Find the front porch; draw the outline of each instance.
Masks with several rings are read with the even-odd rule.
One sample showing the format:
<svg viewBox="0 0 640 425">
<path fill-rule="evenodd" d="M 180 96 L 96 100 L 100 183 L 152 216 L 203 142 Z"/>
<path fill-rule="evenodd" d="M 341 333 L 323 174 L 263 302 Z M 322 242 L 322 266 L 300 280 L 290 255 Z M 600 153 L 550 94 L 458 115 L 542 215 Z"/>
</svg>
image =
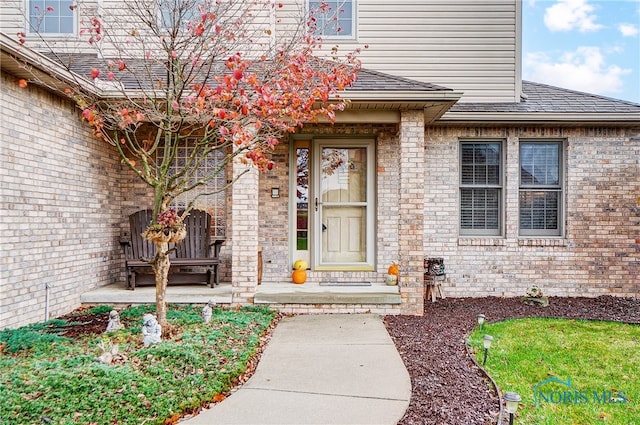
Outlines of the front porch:
<svg viewBox="0 0 640 425">
<path fill-rule="evenodd" d="M 316 308 L 321 305 L 339 305 L 341 309 L 351 310 L 365 306 L 371 310 L 382 310 L 386 312 L 392 309 L 401 307 L 400 287 L 383 285 L 359 286 L 342 285 L 336 286 L 324 286 L 317 283 L 308 282 L 301 285 L 292 284 L 293 283 L 264 283 L 257 286 L 254 298 L 254 304 L 269 304 L 280 310 L 289 311 L 309 311 L 310 307 Z M 155 303 L 155 286 L 139 286 L 133 291 L 126 288 L 125 284 L 114 284 L 92 290 L 81 295 L 81 303 L 87 305 L 106 304 L 110 305 L 133 304 L 150 304 Z M 233 304 L 232 293 L 232 285 L 228 283 L 222 283 L 214 288 L 204 285 L 176 285 L 168 287 L 166 297 L 168 303 L 181 304 L 204 304 L 211 300 L 219 304 Z"/>
</svg>

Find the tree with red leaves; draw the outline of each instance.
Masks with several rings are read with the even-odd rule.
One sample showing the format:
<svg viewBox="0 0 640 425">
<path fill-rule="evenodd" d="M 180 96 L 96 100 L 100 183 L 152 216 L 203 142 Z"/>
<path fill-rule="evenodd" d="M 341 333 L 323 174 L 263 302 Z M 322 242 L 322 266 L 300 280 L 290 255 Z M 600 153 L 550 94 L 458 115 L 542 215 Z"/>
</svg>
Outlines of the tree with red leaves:
<svg viewBox="0 0 640 425">
<path fill-rule="evenodd" d="M 208 183 L 225 170 L 232 161 L 239 161 L 268 171 L 275 165 L 268 156 L 282 137 L 310 122 L 323 118 L 333 122 L 336 112 L 345 106 L 336 94 L 354 82 L 360 66 L 356 51 L 339 57 L 337 48 L 323 49 L 316 27 L 317 15 L 331 12 L 325 3 L 316 11 L 293 18 L 283 12 L 283 4 L 266 0 L 137 0 L 121 3 L 122 9 L 102 9 L 99 16 L 84 16 L 80 36 L 97 55 L 81 64 L 69 59 L 74 57 L 52 46 L 49 52 L 73 74 L 82 76 L 64 91 L 77 102 L 84 120 L 93 128 L 94 134 L 115 148 L 123 161 L 154 192 L 153 220 L 144 236 L 150 238 L 151 230 L 168 226 L 178 227 L 194 203 L 188 205 L 183 215 L 177 218 L 172 215 L 171 206 L 176 197 Z M 156 306 L 159 323 L 166 324 L 166 307 L 165 296 L 170 263 L 167 242 L 155 241 L 157 255 L 150 262 L 156 278 Z M 196 172 L 212 153 L 222 152 L 224 159 L 211 174 L 204 176 Z M 177 166 L 174 160 L 188 139 L 191 143 L 188 157 Z M 92 89 L 87 89 L 86 80 L 94 82 Z M 26 40 L 19 34 L 20 43 Z"/>
</svg>

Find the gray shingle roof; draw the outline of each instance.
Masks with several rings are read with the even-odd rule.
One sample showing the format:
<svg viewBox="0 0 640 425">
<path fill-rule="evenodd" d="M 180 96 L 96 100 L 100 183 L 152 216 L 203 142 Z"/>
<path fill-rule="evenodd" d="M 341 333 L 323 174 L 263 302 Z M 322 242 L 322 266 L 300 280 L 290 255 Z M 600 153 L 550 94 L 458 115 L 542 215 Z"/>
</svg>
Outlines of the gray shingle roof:
<svg viewBox="0 0 640 425">
<path fill-rule="evenodd" d="M 454 91 L 445 87 L 396 76 L 368 69 L 361 69 L 356 82 L 350 87 L 346 91 L 356 91 L 360 90 L 365 91 Z"/>
<path fill-rule="evenodd" d="M 368 69 L 361 69 L 355 83 L 345 91 L 394 91 L 415 92 L 452 91 L 452 89 L 432 84 L 392 75 Z M 140 80 L 153 74 L 163 78 L 166 71 L 162 65 L 155 65 L 149 70 L 144 69 L 147 64 L 143 61 L 129 61 L 126 66 L 130 72 L 119 73 L 118 78 L 128 88 L 134 89 L 142 87 L 149 88 L 154 82 Z M 91 54 L 74 54 L 69 56 L 53 58 L 65 64 L 70 64 L 70 69 L 77 74 L 90 78 L 92 67 L 105 71 L 104 67 L 105 61 Z M 224 62 L 220 62 L 216 72 L 225 72 Z M 100 78 L 107 78 L 102 74 Z"/>
<path fill-rule="evenodd" d="M 522 92 L 528 97 L 519 103 L 458 103 L 450 109 L 451 113 L 461 112 L 526 113 L 640 113 L 640 104 L 556 87 L 548 85 L 526 81 L 522 81 Z"/>
</svg>

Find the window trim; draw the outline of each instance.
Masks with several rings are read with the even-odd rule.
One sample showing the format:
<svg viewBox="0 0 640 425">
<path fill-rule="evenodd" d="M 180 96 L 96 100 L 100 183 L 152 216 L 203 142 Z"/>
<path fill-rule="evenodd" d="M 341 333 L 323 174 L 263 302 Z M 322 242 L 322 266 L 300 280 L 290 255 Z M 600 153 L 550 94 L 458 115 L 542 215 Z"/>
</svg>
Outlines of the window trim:
<svg viewBox="0 0 640 425">
<path fill-rule="evenodd" d="M 60 38 L 77 37 L 78 35 L 79 10 L 82 5 L 75 3 L 76 7 L 72 10 L 73 24 L 73 28 L 71 32 L 41 32 L 32 27 L 31 22 L 32 1 L 37 1 L 35 0 L 24 0 L 25 14 L 25 33 L 28 35 L 36 35 L 45 38 Z"/>
<path fill-rule="evenodd" d="M 357 12 L 358 0 L 351 0 L 352 4 L 352 11 L 351 22 L 352 30 L 349 35 L 338 35 L 318 34 L 322 39 L 329 40 L 357 40 L 357 21 L 358 14 Z M 310 2 L 311 4 L 312 0 L 306 0 L 305 4 L 306 10 L 306 16 L 311 12 Z"/>
<path fill-rule="evenodd" d="M 504 139 L 460 139 L 458 145 L 459 150 L 458 155 L 459 178 L 458 181 L 458 206 L 459 210 L 458 225 L 459 237 L 485 237 L 492 238 L 504 236 L 505 220 L 505 174 L 506 170 L 505 161 L 506 156 L 505 151 L 506 144 Z M 473 144 L 498 144 L 500 148 L 499 163 L 500 168 L 499 173 L 499 184 L 478 185 L 474 184 L 462 184 L 462 145 L 472 145 Z M 470 189 L 479 189 L 483 188 L 488 189 L 498 189 L 498 229 L 463 229 L 462 224 L 462 201 L 461 194 L 463 189 Z"/>
<path fill-rule="evenodd" d="M 549 138 L 551 139 L 520 139 L 518 142 L 518 236 L 525 238 L 550 237 L 564 237 L 564 221 L 566 181 L 566 140 Z M 526 144 L 553 144 L 559 147 L 558 170 L 558 185 L 545 185 L 523 184 L 521 168 L 522 166 L 522 146 Z M 557 220 L 558 225 L 557 229 L 522 229 L 520 214 L 521 209 L 520 196 L 522 192 L 537 192 L 559 192 L 557 209 L 558 213 Z"/>
</svg>

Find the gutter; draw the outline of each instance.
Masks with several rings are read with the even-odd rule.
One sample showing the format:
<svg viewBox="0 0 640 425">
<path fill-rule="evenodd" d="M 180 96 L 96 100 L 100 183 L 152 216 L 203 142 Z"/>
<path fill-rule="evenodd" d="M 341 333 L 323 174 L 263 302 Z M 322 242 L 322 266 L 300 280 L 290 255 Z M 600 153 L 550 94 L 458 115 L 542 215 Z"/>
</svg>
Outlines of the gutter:
<svg viewBox="0 0 640 425">
<path fill-rule="evenodd" d="M 602 113 L 559 113 L 541 112 L 537 113 L 507 112 L 492 112 L 488 113 L 478 112 L 448 112 L 437 122 L 441 124 L 470 123 L 545 123 L 558 124 L 556 123 L 596 124 L 604 123 L 615 124 L 633 124 L 640 125 L 640 112 Z"/>
<path fill-rule="evenodd" d="M 344 100 L 373 102 L 380 101 L 387 103 L 392 102 L 404 103 L 409 102 L 432 102 L 436 101 L 457 102 L 462 96 L 464 92 L 448 91 L 403 91 L 399 90 L 395 91 L 365 90 L 346 90 L 339 93 L 339 98 Z"/>
<path fill-rule="evenodd" d="M 49 89 L 63 93 L 65 88 L 70 85 L 78 85 L 84 90 L 93 94 L 100 95 L 101 90 L 98 89 L 93 82 L 83 77 L 71 72 L 59 63 L 42 54 L 22 45 L 16 40 L 10 37 L 5 32 L 0 32 L 0 51 L 2 54 L 2 68 L 8 70 L 20 77 L 33 77 L 37 78 L 45 84 Z M 15 67 L 6 64 L 5 60 L 12 60 Z"/>
</svg>

